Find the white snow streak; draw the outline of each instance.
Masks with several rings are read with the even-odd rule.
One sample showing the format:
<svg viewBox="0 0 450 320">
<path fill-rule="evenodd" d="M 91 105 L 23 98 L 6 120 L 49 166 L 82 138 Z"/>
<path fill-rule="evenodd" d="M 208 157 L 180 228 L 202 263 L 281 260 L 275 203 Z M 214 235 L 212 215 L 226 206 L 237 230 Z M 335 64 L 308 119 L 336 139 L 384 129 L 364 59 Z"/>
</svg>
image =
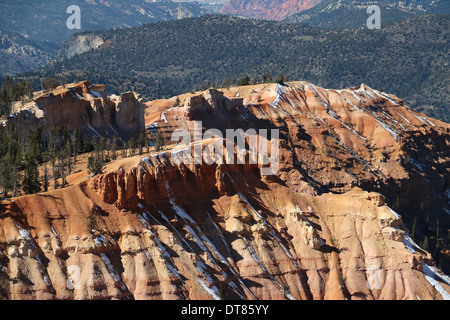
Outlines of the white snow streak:
<svg viewBox="0 0 450 320">
<path fill-rule="evenodd" d="M 444 301 L 445 300 L 450 300 L 450 295 L 442 286 L 436 279 L 436 278 L 440 278 L 445 284 L 450 285 L 450 278 L 447 276 L 438 274 L 435 268 L 424 263 L 423 264 L 423 269 L 425 276 L 428 281 L 441 295 Z"/>
</svg>

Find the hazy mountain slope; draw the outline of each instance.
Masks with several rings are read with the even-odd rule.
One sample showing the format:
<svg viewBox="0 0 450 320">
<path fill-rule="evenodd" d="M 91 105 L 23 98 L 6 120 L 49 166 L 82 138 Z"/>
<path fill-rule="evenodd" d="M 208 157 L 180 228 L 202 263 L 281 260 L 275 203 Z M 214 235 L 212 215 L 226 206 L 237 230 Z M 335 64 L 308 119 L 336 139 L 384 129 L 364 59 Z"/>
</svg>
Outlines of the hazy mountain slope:
<svg viewBox="0 0 450 320">
<path fill-rule="evenodd" d="M 448 56 L 447 44 L 449 16 L 430 16 L 416 17 L 389 25 L 380 30 L 326 30 L 295 24 L 241 19 L 224 16 L 210 16 L 151 24 L 131 29 L 94 33 L 105 42 L 101 47 L 69 59 L 60 60 L 37 72 L 37 76 L 64 76 L 69 81 L 87 78 L 99 83 L 106 83 L 112 92 L 134 90 L 149 98 L 171 96 L 192 90 L 196 86 L 212 84 L 222 85 L 224 80 L 243 77 L 247 74 L 251 76 L 260 76 L 269 71 L 274 77 L 282 73 L 292 79 L 306 79 L 323 86 L 341 88 L 365 83 L 376 88 L 382 88 L 399 96 L 412 106 L 427 111 L 432 115 L 444 120 L 449 119 Z"/>
<path fill-rule="evenodd" d="M 49 46 L 44 43 L 35 41 L 31 41 L 16 33 L 0 30 L 0 75 L 11 75 L 17 72 L 22 72 L 31 68 L 44 67 L 54 56 L 58 50 Z"/>
<path fill-rule="evenodd" d="M 68 39 L 72 33 L 89 30 L 104 30 L 115 28 L 130 27 L 161 20 L 176 19 L 186 17 L 198 16 L 207 13 L 198 3 L 176 3 L 169 0 L 165 0 L 152 2 L 143 0 L 120 1 L 114 0 L 96 0 L 75 2 L 68 0 L 42 0 L 38 1 L 14 0 L 7 0 L 0 3 L 0 28 L 17 32 L 31 39 L 59 43 Z M 76 4 L 81 8 L 81 30 L 69 30 L 66 25 L 67 20 L 71 14 L 66 13 L 67 7 Z"/>
<path fill-rule="evenodd" d="M 207 8 L 211 13 L 216 13 L 220 11 L 228 2 L 230 0 L 196 0 L 196 2 L 200 3 L 203 7 Z M 193 2 L 190 0 L 177 0 L 177 2 Z"/>
<path fill-rule="evenodd" d="M 19 45 L 15 47 L 14 51 L 20 51 L 16 60 L 12 57 L 4 56 L 5 62 L 0 62 L 0 75 L 25 71 L 41 67 L 43 61 L 47 61 L 49 57 L 54 57 L 61 44 L 70 38 L 74 33 L 89 30 L 106 30 L 114 28 L 125 28 L 157 21 L 199 16 L 208 13 L 207 9 L 195 2 L 176 3 L 169 0 L 164 0 L 153 2 L 141 0 L 122 1 L 112 0 L 95 0 L 74 2 L 69 0 L 43 0 L 37 1 L 17 0 L 6 0 L 0 2 L 0 28 L 8 32 L 17 33 L 33 43 L 40 43 L 40 49 L 34 51 L 31 58 L 29 44 L 25 43 L 22 47 Z M 67 29 L 66 22 L 72 13 L 66 13 L 67 7 L 76 4 L 81 8 L 81 29 Z"/>
<path fill-rule="evenodd" d="M 371 5 L 378 5 L 381 10 L 381 25 L 416 15 L 425 14 L 445 14 L 450 13 L 450 5 L 448 1 L 439 0 L 430 2 L 425 0 L 410 0 L 406 1 L 384 0 L 371 1 L 363 0 L 324 0 L 319 5 L 287 18 L 287 22 L 305 23 L 315 26 L 331 28 L 358 28 L 366 26 L 366 22 L 370 15 L 367 12 L 367 8 Z"/>
</svg>

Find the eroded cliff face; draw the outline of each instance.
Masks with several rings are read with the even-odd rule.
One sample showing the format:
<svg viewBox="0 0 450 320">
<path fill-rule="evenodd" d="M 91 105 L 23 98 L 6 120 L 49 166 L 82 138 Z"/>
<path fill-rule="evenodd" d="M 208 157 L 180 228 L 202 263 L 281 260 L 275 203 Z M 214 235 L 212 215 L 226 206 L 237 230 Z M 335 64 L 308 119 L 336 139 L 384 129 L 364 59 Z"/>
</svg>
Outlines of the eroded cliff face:
<svg viewBox="0 0 450 320">
<path fill-rule="evenodd" d="M 431 255 L 413 242 L 404 223 L 409 211 L 401 215 L 393 209 L 390 200 L 398 195 L 401 201 L 422 201 L 428 210 L 437 210 L 442 226 L 447 225 L 448 194 L 449 125 L 413 112 L 396 97 L 365 87 L 329 91 L 306 82 L 294 82 L 283 85 L 269 84 L 192 93 L 166 100 L 153 101 L 146 104 L 145 119 L 149 131 L 157 130 L 168 137 L 176 129 L 192 130 L 196 121 L 201 121 L 204 129 L 280 129 L 280 169 L 277 175 L 267 176 L 261 174 L 262 164 L 184 164 L 176 161 L 183 151 L 169 147 L 161 152 L 123 159 L 108 164 L 102 174 L 59 190 L 21 197 L 0 203 L 0 297 L 7 299 L 352 299 L 450 299 L 450 278 L 440 271 Z"/>
<path fill-rule="evenodd" d="M 41 126 L 45 132 L 61 125 L 66 126 L 69 132 L 77 128 L 86 136 L 103 135 L 111 137 L 115 135 L 127 138 L 136 135 L 144 129 L 144 111 L 141 97 L 137 94 L 132 92 L 123 93 L 119 96 L 115 95 L 108 96 L 104 93 L 105 85 L 93 85 L 88 80 L 73 84 L 69 84 L 64 87 L 59 87 L 52 91 L 38 95 L 33 101 L 22 106 L 18 104 L 3 126 L 12 125 L 20 131 L 27 130 Z"/>
<path fill-rule="evenodd" d="M 272 0 L 268 1 L 242 0 L 231 0 L 220 12 L 231 14 L 262 19 L 273 20 L 282 20 L 290 16 L 313 7 L 322 1 L 320 0 Z"/>
<path fill-rule="evenodd" d="M 277 178 L 261 178 L 258 166 L 187 166 L 173 164 L 167 154 L 153 157 L 131 159 L 117 170 L 63 190 L 18 198 L 13 202 L 3 203 L 0 234 L 1 252 L 0 292 L 3 298 L 12 299 L 129 299 L 415 299 L 448 298 L 450 279 L 436 269 L 429 254 L 418 247 L 407 234 L 400 217 L 384 203 L 383 196 L 356 188 L 343 195 L 331 194 L 313 196 L 293 191 Z"/>
</svg>

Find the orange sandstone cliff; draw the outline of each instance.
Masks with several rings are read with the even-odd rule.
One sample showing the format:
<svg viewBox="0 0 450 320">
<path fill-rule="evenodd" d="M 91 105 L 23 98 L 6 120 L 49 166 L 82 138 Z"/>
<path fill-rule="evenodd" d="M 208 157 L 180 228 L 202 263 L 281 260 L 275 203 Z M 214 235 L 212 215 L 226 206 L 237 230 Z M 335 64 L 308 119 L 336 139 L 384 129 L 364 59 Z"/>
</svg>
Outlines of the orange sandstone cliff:
<svg viewBox="0 0 450 320">
<path fill-rule="evenodd" d="M 186 164 L 175 162 L 177 152 L 170 147 L 162 151 L 116 161 L 107 165 L 103 173 L 59 190 L 20 197 L 0 203 L 0 297 L 6 299 L 362 299 L 450 299 L 450 278 L 442 272 L 431 255 L 414 242 L 406 225 L 414 219 L 414 207 L 420 205 L 440 218 L 440 226 L 448 226 L 450 125 L 424 116 L 409 109 L 397 97 L 366 87 L 338 90 L 324 89 L 307 82 L 291 82 L 284 85 L 268 84 L 192 93 L 170 99 L 147 102 L 144 117 L 149 130 L 157 130 L 167 137 L 177 128 L 192 130 L 195 121 L 202 121 L 203 129 L 280 129 L 280 169 L 277 175 L 261 176 L 261 164 Z M 398 200 L 399 211 L 391 205 Z"/>
</svg>

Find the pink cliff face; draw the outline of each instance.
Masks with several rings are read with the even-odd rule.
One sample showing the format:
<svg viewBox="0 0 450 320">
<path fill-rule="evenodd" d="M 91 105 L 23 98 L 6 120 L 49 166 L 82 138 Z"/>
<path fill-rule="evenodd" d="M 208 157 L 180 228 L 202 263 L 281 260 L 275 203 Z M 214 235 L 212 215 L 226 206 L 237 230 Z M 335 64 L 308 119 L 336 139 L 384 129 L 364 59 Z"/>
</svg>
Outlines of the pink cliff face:
<svg viewBox="0 0 450 320">
<path fill-rule="evenodd" d="M 248 17 L 252 17 L 260 19 L 273 20 L 282 20 L 290 16 L 310 8 L 320 3 L 320 0 L 231 0 L 222 10 L 223 13 L 238 15 Z"/>
</svg>

